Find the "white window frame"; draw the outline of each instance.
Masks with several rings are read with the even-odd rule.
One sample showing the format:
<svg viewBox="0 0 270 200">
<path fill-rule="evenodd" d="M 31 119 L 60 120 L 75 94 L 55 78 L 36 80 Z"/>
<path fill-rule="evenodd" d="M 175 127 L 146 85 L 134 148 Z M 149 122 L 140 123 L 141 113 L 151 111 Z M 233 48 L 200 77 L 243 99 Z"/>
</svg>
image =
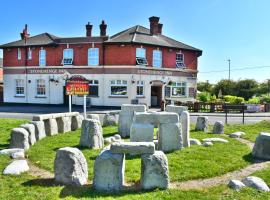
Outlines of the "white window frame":
<svg viewBox="0 0 270 200">
<path fill-rule="evenodd" d="M 63 54 L 62 65 L 72 65 L 74 60 L 74 50 L 71 48 L 67 48 L 63 50 Z M 71 59 L 71 62 L 69 63 L 65 63 L 64 60 L 66 59 Z"/>
<path fill-rule="evenodd" d="M 89 86 L 91 89 L 91 86 L 97 86 L 98 88 L 98 94 L 96 95 L 90 95 L 90 94 L 87 96 L 92 97 L 99 97 L 99 80 L 89 80 Z"/>
<path fill-rule="evenodd" d="M 153 67 L 157 68 L 161 68 L 162 66 L 162 51 L 158 50 L 153 50 L 153 62 L 152 60 Z"/>
<path fill-rule="evenodd" d="M 89 48 L 88 51 L 88 66 L 98 66 L 99 64 L 99 48 Z"/>
<path fill-rule="evenodd" d="M 184 59 L 184 54 L 181 52 L 177 52 L 176 55 L 176 67 L 179 68 L 185 68 Z M 178 59 L 178 55 L 181 55 L 182 59 Z"/>
<path fill-rule="evenodd" d="M 40 51 L 39 49 L 39 66 L 42 67 L 46 66 L 46 50 L 45 49 L 41 49 Z"/>
<path fill-rule="evenodd" d="M 28 51 L 27 55 L 28 59 L 28 60 L 32 60 L 32 50 L 29 46 Z"/>
<path fill-rule="evenodd" d="M 124 97 L 128 96 L 128 85 L 126 80 L 111 80 L 110 83 L 110 96 L 120 97 Z M 122 87 L 126 87 L 126 94 L 123 95 L 119 94 L 120 95 L 116 94 L 112 94 L 112 87 L 113 87 L 115 86 Z"/>
<path fill-rule="evenodd" d="M 148 65 L 148 63 L 146 57 L 146 49 L 141 47 L 140 48 L 136 48 L 136 65 L 140 65 L 144 66 Z M 145 63 L 143 64 L 138 64 L 139 60 L 138 62 L 138 59 L 143 59 Z"/>
<path fill-rule="evenodd" d="M 36 79 L 36 96 L 39 97 L 45 97 L 46 95 L 46 83 L 45 79 Z M 39 87 L 40 89 L 44 89 L 44 92 L 40 93 L 39 91 Z"/>
<path fill-rule="evenodd" d="M 139 97 L 143 97 L 144 95 L 145 89 L 144 85 L 144 81 L 137 81 L 136 92 L 136 96 Z M 141 88 L 142 92 L 142 94 L 138 94 L 138 89 L 141 90 L 138 88 Z"/>
<path fill-rule="evenodd" d="M 15 79 L 15 96 L 25 96 L 25 86 L 24 79 Z"/>
<path fill-rule="evenodd" d="M 187 82 L 173 82 L 171 86 L 171 97 L 187 97 L 188 93 L 187 95 Z M 185 94 L 183 96 L 182 94 L 178 95 L 174 95 L 173 92 L 174 89 L 178 89 L 176 88 L 184 88 L 184 90 Z"/>
<path fill-rule="evenodd" d="M 17 59 L 20 60 L 21 60 L 21 49 L 19 47 L 17 50 Z"/>
</svg>

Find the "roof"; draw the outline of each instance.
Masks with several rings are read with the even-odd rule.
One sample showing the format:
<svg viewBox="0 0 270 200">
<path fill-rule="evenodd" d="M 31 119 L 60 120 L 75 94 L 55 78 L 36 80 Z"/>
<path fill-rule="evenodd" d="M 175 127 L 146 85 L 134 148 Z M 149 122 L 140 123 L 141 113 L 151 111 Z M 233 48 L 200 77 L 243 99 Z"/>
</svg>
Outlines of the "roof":
<svg viewBox="0 0 270 200">
<path fill-rule="evenodd" d="M 4 67 L 3 66 L 3 58 L 0 58 L 0 68 Z"/>
<path fill-rule="evenodd" d="M 84 43 L 99 42 L 103 42 L 103 41 L 108 39 L 108 37 L 107 36 L 99 37 L 70 37 L 68 38 L 58 37 L 48 33 L 43 33 L 38 35 L 30 37 L 25 40 L 23 39 L 13 42 L 5 44 L 0 46 L 0 48 L 18 47 L 33 46 L 42 46 L 53 45 L 57 45 L 61 43 Z"/>
<path fill-rule="evenodd" d="M 175 48 L 190 50 L 195 51 L 202 52 L 201 50 L 188 45 L 161 34 L 159 35 L 151 35 L 150 33 L 150 29 L 144 27 L 139 25 L 132 27 L 116 34 L 110 37 L 109 40 L 105 41 L 107 43 L 132 43 L 147 44 L 161 46 Z"/>
</svg>

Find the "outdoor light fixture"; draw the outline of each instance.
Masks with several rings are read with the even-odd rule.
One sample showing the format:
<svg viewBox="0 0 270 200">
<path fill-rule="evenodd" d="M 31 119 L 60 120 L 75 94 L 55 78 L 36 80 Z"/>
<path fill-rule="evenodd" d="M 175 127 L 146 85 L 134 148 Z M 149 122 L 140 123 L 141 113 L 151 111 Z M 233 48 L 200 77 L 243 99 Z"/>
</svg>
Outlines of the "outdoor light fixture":
<svg viewBox="0 0 270 200">
<path fill-rule="evenodd" d="M 131 78 L 131 82 L 133 85 L 136 81 L 134 78 L 133 74 Z"/>
</svg>

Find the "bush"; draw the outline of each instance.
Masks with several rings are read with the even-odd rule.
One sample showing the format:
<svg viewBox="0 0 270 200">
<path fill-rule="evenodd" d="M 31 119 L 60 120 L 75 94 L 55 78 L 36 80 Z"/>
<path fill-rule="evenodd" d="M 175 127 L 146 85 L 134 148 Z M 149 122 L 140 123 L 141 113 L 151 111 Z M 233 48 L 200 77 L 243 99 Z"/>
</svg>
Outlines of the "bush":
<svg viewBox="0 0 270 200">
<path fill-rule="evenodd" d="M 206 102 L 210 100 L 210 93 L 206 92 L 200 92 L 202 93 L 198 94 L 198 100 L 202 102 Z"/>
<path fill-rule="evenodd" d="M 254 98 L 250 98 L 247 102 L 246 100 L 246 103 L 251 104 L 260 104 L 260 98 L 258 97 L 252 97 Z"/>
<path fill-rule="evenodd" d="M 233 104 L 240 104 L 244 102 L 244 98 L 242 97 L 233 96 L 229 95 L 227 95 L 223 97 L 226 103 L 227 102 Z"/>
<path fill-rule="evenodd" d="M 267 95 L 262 95 L 260 98 L 260 103 L 270 103 L 270 97 Z"/>
</svg>

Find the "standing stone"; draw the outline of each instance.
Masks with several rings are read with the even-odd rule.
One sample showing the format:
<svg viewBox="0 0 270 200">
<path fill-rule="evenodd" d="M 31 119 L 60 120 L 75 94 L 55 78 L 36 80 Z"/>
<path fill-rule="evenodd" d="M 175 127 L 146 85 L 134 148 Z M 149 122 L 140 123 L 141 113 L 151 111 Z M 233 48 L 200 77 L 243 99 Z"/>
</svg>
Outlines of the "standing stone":
<svg viewBox="0 0 270 200">
<path fill-rule="evenodd" d="M 222 121 L 219 121 L 215 122 L 213 129 L 213 134 L 223 134 L 224 132 L 224 125 Z"/>
<path fill-rule="evenodd" d="M 33 124 L 35 127 L 35 131 L 36 141 L 38 141 L 46 137 L 45 128 L 44 122 L 42 121 L 32 121 L 31 124 Z"/>
<path fill-rule="evenodd" d="M 180 118 L 182 129 L 182 135 L 183 143 L 183 147 L 190 147 L 190 119 L 189 112 L 187 111 L 183 111 Z"/>
<path fill-rule="evenodd" d="M 101 153 L 96 159 L 94 165 L 94 177 L 93 184 L 94 188 L 98 190 L 109 191 L 118 191 L 122 188 L 124 183 L 125 161 L 125 154 L 114 154 L 109 151 L 111 150 L 105 150 L 101 152 Z"/>
<path fill-rule="evenodd" d="M 22 173 L 29 171 L 29 167 L 26 160 L 15 160 L 13 161 L 4 169 L 3 174 L 6 175 L 20 175 Z"/>
<path fill-rule="evenodd" d="M 28 140 L 29 140 L 29 144 L 32 145 L 36 143 L 35 128 L 36 127 L 32 124 L 24 124 L 20 125 L 20 127 L 25 129 L 27 130 L 29 135 Z"/>
<path fill-rule="evenodd" d="M 182 147 L 182 143 L 181 128 L 179 123 L 168 123 L 164 124 L 160 124 L 158 138 L 158 149 L 164 151 L 164 152 L 168 152 L 181 149 Z"/>
<path fill-rule="evenodd" d="M 133 142 L 153 142 L 154 130 L 154 126 L 151 124 L 144 124 L 132 123 L 130 130 L 130 141 Z"/>
<path fill-rule="evenodd" d="M 61 148 L 57 151 L 56 156 L 54 163 L 55 181 L 62 184 L 71 185 L 75 185 L 79 186 L 83 185 L 87 183 L 88 173 L 88 169 L 87 162 L 83 154 L 79 149 L 75 148 L 67 147 L 63 147 L 65 148 Z"/>
<path fill-rule="evenodd" d="M 169 174 L 168 161 L 166 155 L 161 151 L 157 151 L 153 154 L 143 154 L 141 157 L 141 188 L 144 189 L 150 189 L 159 188 L 164 189 L 168 188 L 169 184 Z"/>
<path fill-rule="evenodd" d="M 12 128 L 11 135 L 10 148 L 20 148 L 26 150 L 30 149 L 29 148 L 29 134 L 27 130 L 23 128 L 14 128 L 13 130 Z"/>
<path fill-rule="evenodd" d="M 83 117 L 80 115 L 76 115 L 78 116 L 72 116 L 71 119 L 71 130 L 74 131 L 80 128 L 81 128 L 82 124 Z"/>
<path fill-rule="evenodd" d="M 187 106 L 179 106 L 171 105 L 167 105 L 165 109 L 167 112 L 172 112 L 177 113 L 181 118 L 182 112 L 187 111 L 188 111 L 188 110 Z"/>
<path fill-rule="evenodd" d="M 56 119 L 57 120 L 58 130 L 59 133 L 63 133 L 70 132 L 71 130 L 71 117 L 69 116 L 63 116 Z"/>
<path fill-rule="evenodd" d="M 101 125 L 99 121 L 91 119 L 84 119 L 82 123 L 81 135 L 80 140 L 80 146 L 85 147 L 93 148 L 94 149 L 98 149 L 103 148 L 104 144 L 103 133 Z"/>
<path fill-rule="evenodd" d="M 105 114 L 103 122 L 103 126 L 113 126 L 117 125 L 117 121 L 116 114 L 112 113 L 108 113 L 106 114 Z"/>
<path fill-rule="evenodd" d="M 49 118 L 51 119 L 44 120 L 45 131 L 47 136 L 50 136 L 58 134 L 58 127 L 57 122 L 55 118 Z"/>
<path fill-rule="evenodd" d="M 207 132 L 208 130 L 209 122 L 208 117 L 204 116 L 198 116 L 197 119 L 195 130 L 198 131 L 202 131 Z"/>
<path fill-rule="evenodd" d="M 252 155 L 257 158 L 266 160 L 270 160 L 270 133 L 267 133 L 263 132 L 258 135 L 256 139 L 255 144 L 252 151 Z"/>
</svg>

